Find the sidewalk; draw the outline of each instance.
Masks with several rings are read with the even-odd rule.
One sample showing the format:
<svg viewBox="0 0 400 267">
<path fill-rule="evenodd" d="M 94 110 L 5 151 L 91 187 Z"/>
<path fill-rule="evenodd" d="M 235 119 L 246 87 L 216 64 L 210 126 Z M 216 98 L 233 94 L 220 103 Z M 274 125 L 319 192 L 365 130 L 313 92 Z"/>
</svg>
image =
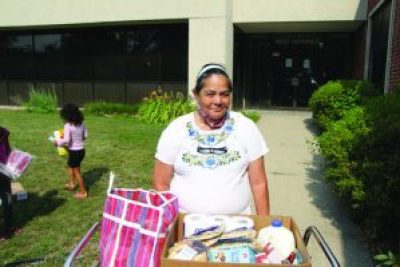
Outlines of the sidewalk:
<svg viewBox="0 0 400 267">
<path fill-rule="evenodd" d="M 311 153 L 306 142 L 308 140 L 312 141 L 312 121 L 310 112 L 302 111 L 281 111 L 269 110 L 267 111 L 260 111 L 262 115 L 258 125 L 266 140 L 270 150 L 266 157 L 266 166 L 268 175 L 271 207 L 271 214 L 292 216 L 298 224 L 302 234 L 309 225 L 315 225 L 327 241 L 342 267 L 366 267 L 373 266 L 366 247 L 362 242 L 360 233 L 350 219 L 343 205 L 323 180 L 322 171 L 319 166 L 322 159 Z M 311 237 L 308 247 L 309 253 L 312 257 L 312 265 L 318 267 L 331 266 L 315 240 Z"/>
</svg>

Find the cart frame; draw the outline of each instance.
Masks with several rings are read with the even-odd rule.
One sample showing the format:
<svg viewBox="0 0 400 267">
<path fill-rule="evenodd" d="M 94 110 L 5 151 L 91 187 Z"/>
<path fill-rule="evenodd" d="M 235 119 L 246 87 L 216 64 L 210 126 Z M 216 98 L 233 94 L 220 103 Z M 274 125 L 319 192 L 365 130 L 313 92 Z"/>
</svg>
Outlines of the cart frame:
<svg viewBox="0 0 400 267">
<path fill-rule="evenodd" d="M 304 243 L 307 248 L 310 237 L 313 236 L 326 256 L 332 267 L 339 267 L 341 266 L 338 261 L 328 244 L 316 226 L 310 225 L 312 226 L 307 227 L 304 233 L 303 238 Z M 72 267 L 74 261 L 80 254 L 92 237 L 99 227 L 101 222 L 96 222 L 88 231 L 85 235 L 80 241 L 74 248 L 70 254 L 68 255 L 64 264 L 64 267 Z"/>
</svg>

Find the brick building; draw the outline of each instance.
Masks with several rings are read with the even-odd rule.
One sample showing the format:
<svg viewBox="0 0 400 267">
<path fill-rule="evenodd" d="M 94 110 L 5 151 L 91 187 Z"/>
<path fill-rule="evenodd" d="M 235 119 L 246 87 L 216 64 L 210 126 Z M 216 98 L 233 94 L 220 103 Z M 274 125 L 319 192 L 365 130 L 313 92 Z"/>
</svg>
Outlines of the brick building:
<svg viewBox="0 0 400 267">
<path fill-rule="evenodd" d="M 369 79 L 381 88 L 386 92 L 392 91 L 395 88 L 400 85 L 400 3 L 396 0 L 369 0 L 368 13 L 368 19 L 366 25 L 367 30 L 366 35 L 366 56 L 364 78 Z"/>
</svg>

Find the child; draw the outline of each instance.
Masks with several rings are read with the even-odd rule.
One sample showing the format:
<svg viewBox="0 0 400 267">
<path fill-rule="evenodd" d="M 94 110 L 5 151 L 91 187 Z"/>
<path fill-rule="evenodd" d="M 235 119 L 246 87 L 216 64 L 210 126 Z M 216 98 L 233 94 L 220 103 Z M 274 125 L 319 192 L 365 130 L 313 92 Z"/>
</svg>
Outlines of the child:
<svg viewBox="0 0 400 267">
<path fill-rule="evenodd" d="M 75 195 L 75 199 L 86 199 L 88 195 L 84 181 L 80 171 L 80 166 L 85 154 L 84 141 L 87 137 L 87 130 L 83 123 L 84 118 L 82 113 L 76 105 L 72 104 L 66 104 L 60 112 L 60 115 L 63 119 L 65 123 L 64 128 L 64 135 L 62 139 L 54 141 L 54 145 L 59 146 L 66 146 L 68 150 L 68 158 L 67 162 L 68 166 L 69 183 L 64 185 L 65 190 L 74 191 L 76 184 L 76 179 L 79 186 L 79 191 Z"/>
<path fill-rule="evenodd" d="M 5 225 L 5 235 L 11 234 L 12 230 L 12 220 L 13 214 L 12 199 L 11 182 L 11 178 L 7 176 L 0 172 L 0 198 L 2 203 Z M 9 141 L 9 137 L 10 133 L 7 129 L 0 126 L 0 163 L 6 164 L 8 157 L 11 152 Z"/>
</svg>

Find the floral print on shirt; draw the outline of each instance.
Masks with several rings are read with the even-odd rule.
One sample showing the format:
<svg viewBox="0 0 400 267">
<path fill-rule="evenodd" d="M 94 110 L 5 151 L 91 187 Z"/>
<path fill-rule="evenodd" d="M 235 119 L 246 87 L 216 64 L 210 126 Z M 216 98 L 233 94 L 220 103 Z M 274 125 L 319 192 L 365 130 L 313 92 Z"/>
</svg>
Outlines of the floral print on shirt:
<svg viewBox="0 0 400 267">
<path fill-rule="evenodd" d="M 202 154 L 195 152 L 194 154 L 190 151 L 182 154 L 182 161 L 186 163 L 190 166 L 198 166 L 206 168 L 216 168 L 222 166 L 227 165 L 240 159 L 241 157 L 239 151 L 232 150 L 228 149 L 227 153 L 221 154 Z M 229 135 L 234 131 L 234 118 L 229 118 L 225 123 L 221 130 L 222 131 L 207 133 L 200 133 L 194 126 L 192 122 L 187 122 L 186 127 L 190 138 L 198 143 L 198 146 L 202 146 L 214 148 L 217 148 L 224 144 Z"/>
</svg>

